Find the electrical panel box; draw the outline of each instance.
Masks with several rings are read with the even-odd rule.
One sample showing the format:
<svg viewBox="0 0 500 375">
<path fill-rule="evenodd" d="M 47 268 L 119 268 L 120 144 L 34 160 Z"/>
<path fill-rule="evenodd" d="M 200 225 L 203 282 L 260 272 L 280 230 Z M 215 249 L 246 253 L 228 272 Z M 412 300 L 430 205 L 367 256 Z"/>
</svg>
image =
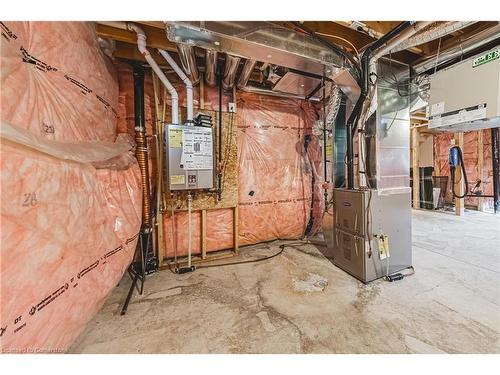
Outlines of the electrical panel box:
<svg viewBox="0 0 500 375">
<path fill-rule="evenodd" d="M 166 169 L 167 175 L 166 181 L 167 189 L 172 191 L 183 190 L 210 189 L 214 187 L 214 139 L 213 128 L 200 126 L 188 125 L 167 125 L 165 129 L 166 141 Z"/>
<path fill-rule="evenodd" d="M 360 280 L 366 283 L 389 274 L 397 272 L 412 266 L 410 193 L 403 192 L 396 194 L 379 195 L 377 190 L 363 190 L 333 189 L 333 218 L 331 226 L 324 228 L 325 235 L 333 239 L 332 243 L 327 245 L 333 247 L 330 252 L 333 256 L 333 263 Z"/>
<path fill-rule="evenodd" d="M 500 47 L 498 46 L 491 50 L 463 61 L 448 68 L 442 70 L 430 76 L 430 94 L 428 110 L 429 128 L 439 128 L 439 130 L 455 131 L 465 131 L 491 128 L 500 126 Z"/>
</svg>

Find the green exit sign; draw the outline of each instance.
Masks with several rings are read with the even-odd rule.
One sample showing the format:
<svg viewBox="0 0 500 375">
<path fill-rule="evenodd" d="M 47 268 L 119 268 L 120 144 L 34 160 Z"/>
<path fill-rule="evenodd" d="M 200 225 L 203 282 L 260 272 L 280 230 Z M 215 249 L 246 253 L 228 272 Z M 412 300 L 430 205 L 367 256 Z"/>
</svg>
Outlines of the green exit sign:
<svg viewBox="0 0 500 375">
<path fill-rule="evenodd" d="M 494 60 L 498 59 L 500 56 L 500 48 L 489 52 L 474 59 L 473 58 L 473 62 L 472 66 L 475 67 L 482 65 Z"/>
</svg>

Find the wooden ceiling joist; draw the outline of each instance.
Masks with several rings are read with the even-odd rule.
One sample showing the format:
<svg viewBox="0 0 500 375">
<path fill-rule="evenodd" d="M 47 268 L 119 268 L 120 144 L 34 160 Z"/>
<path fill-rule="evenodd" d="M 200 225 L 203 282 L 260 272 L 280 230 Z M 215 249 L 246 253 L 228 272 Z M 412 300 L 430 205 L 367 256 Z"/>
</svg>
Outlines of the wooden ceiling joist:
<svg viewBox="0 0 500 375">
<path fill-rule="evenodd" d="M 97 33 L 100 37 L 114 40 L 122 43 L 118 44 L 115 53 L 115 57 L 121 57 L 118 55 L 124 55 L 131 56 L 131 59 L 143 60 L 142 56 L 138 51 L 134 52 L 132 50 L 137 50 L 136 43 L 137 45 L 137 34 L 134 32 L 97 23 L 96 28 Z M 141 27 L 144 31 L 146 35 L 148 48 L 160 48 L 169 51 L 176 52 L 176 46 L 166 38 L 164 30 L 153 26 L 141 24 Z M 127 43 L 134 48 L 126 47 Z"/>
<path fill-rule="evenodd" d="M 333 43 L 343 46 L 351 53 L 355 53 L 352 44 L 359 51 L 399 24 L 402 21 L 361 21 L 370 31 L 371 37 L 367 32 L 354 29 L 350 25 L 351 21 L 305 21 L 304 25 L 315 32 L 321 37 Z M 476 33 L 494 25 L 497 22 L 489 21 L 475 23 L 442 38 L 439 46 L 439 39 L 402 51 L 392 54 L 392 59 L 413 65 L 417 60 L 436 54 L 438 47 L 441 51 L 460 43 L 460 39 L 465 39 Z M 136 36 L 134 32 L 110 26 L 97 23 L 97 32 L 100 37 L 114 39 L 118 45 L 114 56 L 135 60 L 143 60 L 142 56 L 132 46 L 136 46 Z M 169 51 L 176 52 L 175 43 L 169 41 L 165 34 L 165 24 L 160 21 L 134 21 L 145 30 L 147 38 L 147 44 L 149 48 L 161 48 Z M 278 21 L 272 23 L 295 30 L 298 28 L 290 22 Z"/>
</svg>

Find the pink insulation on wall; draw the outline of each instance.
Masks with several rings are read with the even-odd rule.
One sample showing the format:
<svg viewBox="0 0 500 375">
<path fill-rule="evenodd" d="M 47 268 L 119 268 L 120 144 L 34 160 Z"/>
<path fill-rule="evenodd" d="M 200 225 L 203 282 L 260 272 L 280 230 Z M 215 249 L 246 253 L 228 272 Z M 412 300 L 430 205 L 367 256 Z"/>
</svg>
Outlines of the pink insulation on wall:
<svg viewBox="0 0 500 375">
<path fill-rule="evenodd" d="M 282 239 L 298 238 L 304 235 L 310 216 L 312 199 L 314 194 L 313 211 L 316 215 L 314 229 L 320 224 L 320 215 L 322 204 L 320 186 L 323 181 L 320 176 L 322 171 L 318 140 L 312 136 L 306 153 L 305 144 L 306 135 L 310 135 L 317 114 L 310 102 L 259 95 L 241 93 L 238 97 L 238 104 L 240 120 L 238 128 L 239 170 L 239 205 L 240 231 L 239 236 L 241 244 L 249 244 L 281 238 Z M 316 171 L 316 179 L 314 189 L 311 181 Z"/>
<path fill-rule="evenodd" d="M 323 181 L 322 152 L 318 138 L 311 135 L 314 122 L 317 117 L 316 109 L 310 102 L 253 94 L 237 91 L 236 95 L 237 109 L 236 117 L 239 164 L 238 198 L 239 206 L 239 244 L 244 245 L 277 239 L 290 239 L 303 237 L 309 222 L 312 209 L 314 219 L 309 233 L 314 233 L 321 225 L 323 199 L 321 185 Z M 207 251 L 233 248 L 233 215 L 231 209 L 207 210 Z M 177 212 L 173 229 L 169 214 L 165 215 L 164 230 L 166 257 L 172 257 L 176 246 L 178 255 L 187 255 L 187 212 Z M 132 71 L 129 65 L 118 62 L 117 66 L 120 85 L 120 101 L 125 103 L 125 118 L 133 120 L 133 90 Z M 194 212 L 192 218 L 192 253 L 201 253 L 200 237 L 201 219 L 199 212 Z M 218 88 L 205 87 L 204 105 L 206 110 L 218 111 Z M 178 91 L 180 108 L 186 106 L 185 87 L 173 73 L 166 72 L 167 77 Z M 145 92 L 146 102 L 152 103 L 154 93 L 150 74 L 146 74 Z M 232 93 L 223 91 L 223 111 L 227 112 L 227 103 L 233 101 Z M 194 90 L 194 114 L 199 111 L 199 85 Z M 305 151 L 306 136 L 311 138 Z M 150 109 L 146 104 L 146 112 L 155 108 L 150 104 Z"/>
<path fill-rule="evenodd" d="M 1 44 L 1 192 L 0 343 L 2 352 L 45 352 L 64 351 L 80 333 L 89 319 L 98 311 L 108 293 L 118 282 L 133 256 L 140 224 L 141 198 L 139 171 L 130 152 L 130 140 L 116 132 L 118 97 L 118 84 L 114 68 L 99 49 L 93 24 L 74 22 L 3 22 Z"/>
<path fill-rule="evenodd" d="M 463 157 L 470 189 L 474 186 L 476 181 L 479 177 L 478 162 L 478 136 L 480 131 L 464 132 L 464 144 L 462 150 Z M 448 160 L 449 150 L 452 146 L 451 142 L 454 137 L 454 133 L 441 133 L 434 136 L 434 152 L 435 168 L 434 175 L 439 176 L 450 176 Z M 482 183 L 480 189 L 484 195 L 493 195 L 492 171 L 491 138 L 491 133 L 490 129 L 482 130 L 483 134 L 483 160 Z M 445 201 L 449 203 L 453 202 L 450 184 L 450 180 L 448 180 L 448 184 Z M 466 197 L 465 203 L 472 206 L 478 206 L 478 198 Z M 492 199 L 488 198 L 484 198 L 485 206 L 492 205 Z"/>
</svg>

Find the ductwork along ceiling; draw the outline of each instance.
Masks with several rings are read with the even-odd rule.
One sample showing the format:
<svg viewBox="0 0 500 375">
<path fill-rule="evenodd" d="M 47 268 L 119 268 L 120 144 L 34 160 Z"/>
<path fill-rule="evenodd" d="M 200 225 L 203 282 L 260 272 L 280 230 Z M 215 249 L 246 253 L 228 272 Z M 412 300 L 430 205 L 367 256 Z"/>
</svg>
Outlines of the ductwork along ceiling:
<svg viewBox="0 0 500 375">
<path fill-rule="evenodd" d="M 166 37 L 177 45 L 180 50 L 197 47 L 205 50 L 207 63 L 206 70 L 206 83 L 213 86 L 216 66 L 214 59 L 214 55 L 225 56 L 225 63 L 223 74 L 223 87 L 227 90 L 233 87 L 237 72 L 241 70 L 237 85 L 242 90 L 285 96 L 318 100 L 321 94 L 320 86 L 323 79 L 335 81 L 338 77 L 338 83 L 348 95 L 359 96 L 358 77 L 356 71 L 345 58 L 309 36 L 305 34 L 281 27 L 269 22 L 166 22 Z M 253 76 L 252 72 L 257 66 L 260 73 Z M 248 81 L 254 82 L 258 86 L 248 86 Z"/>
<path fill-rule="evenodd" d="M 308 23 L 291 22 L 231 21 L 198 21 L 178 22 L 169 21 L 155 25 L 157 31 L 163 30 L 163 37 L 177 52 L 183 69 L 194 85 L 198 84 L 202 72 L 205 83 L 212 87 L 218 84 L 218 74 L 222 74 L 222 85 L 225 90 L 237 89 L 262 94 L 319 101 L 323 94 L 323 82 L 332 82 L 343 91 L 351 102 L 355 103 L 361 92 L 360 54 L 378 38 L 365 35 L 357 41 L 357 47 L 350 40 L 339 41 L 336 35 L 322 32 L 321 23 L 309 23 L 317 27 L 308 30 Z M 412 58 L 416 75 L 420 75 L 438 60 L 440 64 L 481 45 L 482 40 L 489 42 L 498 37 L 498 22 L 445 21 L 441 22 L 416 22 L 417 28 L 406 32 L 407 36 L 381 48 L 377 58 L 385 54 L 396 60 L 403 53 L 420 52 Z M 455 36 L 455 43 L 450 45 L 450 33 Z M 330 95 L 330 85 L 326 85 L 326 98 Z M 115 28 L 117 23 L 102 23 Z M 438 46 L 440 55 L 435 50 Z M 434 51 L 428 49 L 433 46 Z M 360 48 L 359 43 L 364 43 Z M 341 45 L 351 46 L 346 48 Z"/>
</svg>

